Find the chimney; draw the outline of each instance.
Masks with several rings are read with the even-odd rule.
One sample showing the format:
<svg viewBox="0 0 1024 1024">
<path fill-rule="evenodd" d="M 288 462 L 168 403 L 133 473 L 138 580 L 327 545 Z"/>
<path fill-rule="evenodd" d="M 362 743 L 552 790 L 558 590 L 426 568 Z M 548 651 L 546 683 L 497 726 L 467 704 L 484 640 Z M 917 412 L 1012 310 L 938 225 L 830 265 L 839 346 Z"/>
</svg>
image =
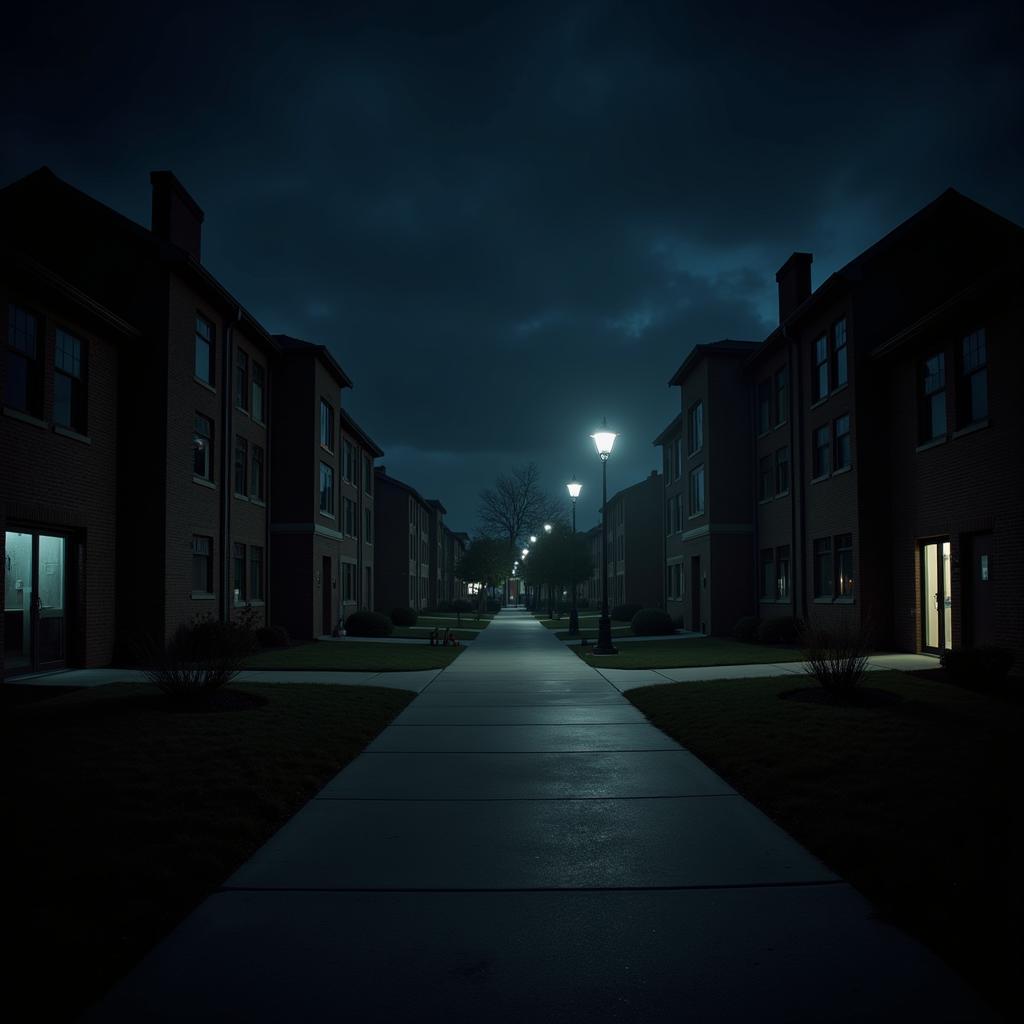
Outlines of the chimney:
<svg viewBox="0 0 1024 1024">
<path fill-rule="evenodd" d="M 153 171 L 150 175 L 152 186 L 152 233 L 186 250 L 197 262 L 201 262 L 201 233 L 204 213 L 173 173 L 169 171 Z"/>
<path fill-rule="evenodd" d="M 783 323 L 789 316 L 811 293 L 811 265 L 813 258 L 812 253 L 794 252 L 776 274 L 776 280 L 778 284 L 779 308 L 779 323 Z"/>
</svg>

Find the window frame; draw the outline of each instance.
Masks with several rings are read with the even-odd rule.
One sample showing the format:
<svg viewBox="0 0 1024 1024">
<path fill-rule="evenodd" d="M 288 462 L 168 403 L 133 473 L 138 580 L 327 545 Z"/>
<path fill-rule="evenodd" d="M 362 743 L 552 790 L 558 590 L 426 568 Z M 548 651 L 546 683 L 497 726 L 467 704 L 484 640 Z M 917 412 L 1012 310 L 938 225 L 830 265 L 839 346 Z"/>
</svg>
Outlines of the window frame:
<svg viewBox="0 0 1024 1024">
<path fill-rule="evenodd" d="M 832 472 L 833 474 L 852 469 L 852 442 L 851 415 L 847 413 L 833 420 L 833 435 Z M 846 461 L 841 463 L 840 457 L 841 451 L 845 453 Z M 840 432 L 840 425 L 845 422 L 845 430 Z"/>
<path fill-rule="evenodd" d="M 834 600 L 834 558 L 833 539 L 830 535 L 826 537 L 816 538 L 812 541 L 813 595 L 816 600 Z M 822 574 L 823 569 L 827 574 L 827 580 Z"/>
<path fill-rule="evenodd" d="M 688 412 L 687 443 L 687 452 L 688 456 L 696 455 L 704 449 L 704 431 L 703 400 L 700 399 L 690 405 Z M 677 469 L 682 469 L 682 460 L 680 458 Z M 682 438 L 677 439 L 681 446 Z"/>
<path fill-rule="evenodd" d="M 250 497 L 254 502 L 265 503 L 265 452 L 262 446 L 252 443 L 251 448 L 251 464 L 249 484 L 250 490 Z"/>
<path fill-rule="evenodd" d="M 789 367 L 787 363 L 774 373 L 774 388 L 775 426 L 781 426 L 788 422 L 789 402 Z"/>
<path fill-rule="evenodd" d="M 846 316 L 844 316 L 834 323 L 831 330 L 830 354 L 831 358 L 830 379 L 831 391 L 835 392 L 848 385 L 849 378 L 848 341 Z M 842 377 L 840 380 L 840 362 L 842 366 Z"/>
<path fill-rule="evenodd" d="M 692 519 L 706 514 L 706 480 L 704 463 L 690 470 L 688 481 L 689 486 L 688 491 L 689 501 L 688 510 L 688 518 Z M 699 503 L 694 499 L 699 497 Z M 699 486 L 696 485 L 699 480 Z"/>
<path fill-rule="evenodd" d="M 939 350 L 922 358 L 918 365 L 919 433 L 919 443 L 926 444 L 945 439 L 948 435 L 949 428 L 947 383 L 945 368 L 945 351 Z M 942 431 L 936 431 L 936 410 L 941 410 Z M 937 364 L 934 373 L 929 368 L 932 363 Z"/>
<path fill-rule="evenodd" d="M 855 579 L 853 573 L 853 533 L 843 533 L 835 536 L 833 540 L 834 558 L 835 562 L 833 572 L 834 588 L 834 598 L 838 601 L 853 601 L 855 597 Z M 845 576 L 848 584 L 844 585 L 843 577 L 844 563 L 850 570 Z"/>
<path fill-rule="evenodd" d="M 249 361 L 248 354 L 240 346 L 236 346 L 235 359 L 235 408 L 248 414 L 249 410 Z"/>
<path fill-rule="evenodd" d="M 239 498 L 248 498 L 248 471 L 249 447 L 247 439 L 236 433 L 234 449 L 234 466 L 233 481 L 234 495 Z"/>
<path fill-rule="evenodd" d="M 213 389 L 216 389 L 216 325 L 197 310 L 195 315 L 194 338 L 194 352 L 193 375 L 196 380 Z M 205 345 L 208 364 L 208 378 L 200 374 L 199 355 L 201 345 Z M 208 330 L 208 335 L 202 333 L 201 329 L 204 325 Z"/>
<path fill-rule="evenodd" d="M 14 302 L 8 302 L 7 336 L 3 402 L 7 407 L 41 420 L 43 416 L 43 367 L 45 351 L 45 324 L 42 317 L 31 310 Z M 21 319 L 32 326 L 31 338 L 26 337 L 24 347 L 16 342 L 15 335 L 21 333 L 17 325 Z M 24 394 L 14 395 L 11 390 L 15 380 L 24 382 Z M 15 359 L 24 370 L 16 377 L 12 370 Z"/>
<path fill-rule="evenodd" d="M 213 585 L 213 565 L 214 537 L 207 535 L 192 535 L 192 594 L 209 595 L 214 594 Z M 202 559 L 205 563 L 205 576 L 204 585 L 201 589 L 195 585 L 198 581 L 197 570 L 202 563 L 197 563 L 197 559 Z M 204 552 L 196 549 L 204 546 L 208 549 Z M 207 542 L 205 545 L 197 542 Z"/>
<path fill-rule="evenodd" d="M 266 415 L 266 371 L 262 364 L 253 359 L 251 364 L 252 370 L 250 404 L 250 414 L 254 422 L 264 424 Z"/>
<path fill-rule="evenodd" d="M 831 475 L 832 468 L 831 464 L 832 432 L 830 423 L 826 423 L 814 429 L 812 436 L 812 482 L 825 479 Z"/>
<path fill-rule="evenodd" d="M 790 545 L 781 545 L 776 550 L 776 600 L 788 603 L 791 599 L 792 586 L 791 575 L 792 571 L 791 550 Z"/>
<path fill-rule="evenodd" d="M 246 544 L 236 541 L 232 541 L 232 601 L 235 606 L 243 606 L 247 603 L 248 585 L 248 565 Z"/>
<path fill-rule="evenodd" d="M 333 476 L 333 466 L 320 460 L 318 510 L 320 515 L 335 519 L 335 492 Z M 326 501 L 327 508 L 325 508 L 325 495 Z"/>
<path fill-rule="evenodd" d="M 957 429 L 964 429 L 987 421 L 989 414 L 988 391 L 988 347 L 985 327 L 980 327 L 961 337 L 957 350 L 958 377 L 957 382 L 958 405 L 957 414 Z M 975 408 L 975 393 L 973 387 L 975 379 L 982 381 L 984 410 L 979 414 Z M 979 343 L 980 361 L 968 365 L 967 345 L 975 338 Z"/>
<path fill-rule="evenodd" d="M 320 409 L 319 444 L 320 448 L 333 454 L 335 453 L 335 427 L 334 408 L 328 400 L 320 396 Z"/>
<path fill-rule="evenodd" d="M 829 334 L 826 332 L 815 339 L 813 351 L 812 394 L 812 404 L 822 401 L 828 397 L 829 393 L 830 374 L 829 345 Z"/>
<path fill-rule="evenodd" d="M 195 410 L 192 438 L 193 452 L 193 478 L 212 483 L 214 482 L 214 439 L 215 423 L 213 419 Z M 206 469 L 205 473 L 196 473 L 196 459 L 200 449 L 205 451 L 204 461 Z M 209 433 L 201 434 L 199 420 L 209 425 Z"/>
<path fill-rule="evenodd" d="M 265 584 L 264 547 L 256 545 L 249 545 L 249 553 L 248 557 L 249 567 L 249 573 L 250 599 L 252 603 L 265 602 Z"/>
<path fill-rule="evenodd" d="M 54 356 L 54 378 L 53 421 L 55 425 L 85 436 L 88 430 L 87 410 L 87 343 L 84 339 L 58 326 L 55 331 Z M 65 338 L 77 347 L 77 352 L 71 356 L 73 366 L 69 369 L 61 364 L 62 348 L 61 343 Z M 59 418 L 58 394 L 60 381 L 66 381 L 67 393 L 66 400 L 67 420 Z"/>
</svg>

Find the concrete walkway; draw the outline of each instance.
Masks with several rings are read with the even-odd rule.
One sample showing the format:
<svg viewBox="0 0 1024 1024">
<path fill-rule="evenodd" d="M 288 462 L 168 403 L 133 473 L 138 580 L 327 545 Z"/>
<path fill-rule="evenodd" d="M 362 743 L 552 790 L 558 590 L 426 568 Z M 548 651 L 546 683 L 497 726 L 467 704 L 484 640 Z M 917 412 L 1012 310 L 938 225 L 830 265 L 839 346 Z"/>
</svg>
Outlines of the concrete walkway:
<svg viewBox="0 0 1024 1024">
<path fill-rule="evenodd" d="M 864 900 L 688 752 L 650 725 L 600 673 L 587 667 L 526 613 L 505 612 L 358 757 L 143 961 L 89 1016 L 91 1021 L 224 1021 L 665 1022 L 979 1021 L 993 1019 L 951 972 L 905 934 L 878 921 Z"/>
</svg>

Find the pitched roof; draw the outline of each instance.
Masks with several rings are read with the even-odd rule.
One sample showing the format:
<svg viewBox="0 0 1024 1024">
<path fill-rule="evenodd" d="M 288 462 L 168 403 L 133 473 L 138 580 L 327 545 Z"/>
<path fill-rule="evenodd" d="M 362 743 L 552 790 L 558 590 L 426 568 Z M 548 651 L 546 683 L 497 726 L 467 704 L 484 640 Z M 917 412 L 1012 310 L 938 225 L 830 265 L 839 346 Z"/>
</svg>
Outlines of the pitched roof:
<svg viewBox="0 0 1024 1024">
<path fill-rule="evenodd" d="M 701 359 L 707 357 L 732 357 L 739 356 L 746 357 L 759 346 L 759 342 L 724 339 L 716 342 L 699 344 L 695 345 L 682 364 L 669 381 L 669 386 L 681 385 L 683 380 Z"/>
<path fill-rule="evenodd" d="M 352 387 L 353 383 L 344 371 L 326 346 L 309 342 L 283 334 L 276 334 L 272 336 L 280 347 L 282 354 L 286 356 L 299 356 L 318 357 L 332 374 L 342 388 Z"/>
</svg>

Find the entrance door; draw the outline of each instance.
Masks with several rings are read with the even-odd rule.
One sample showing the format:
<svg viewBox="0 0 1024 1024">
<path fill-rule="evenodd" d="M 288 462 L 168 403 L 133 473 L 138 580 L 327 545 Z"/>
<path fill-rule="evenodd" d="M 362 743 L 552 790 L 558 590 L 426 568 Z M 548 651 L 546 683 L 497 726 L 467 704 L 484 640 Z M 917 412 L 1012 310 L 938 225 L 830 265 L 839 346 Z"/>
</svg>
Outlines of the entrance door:
<svg viewBox="0 0 1024 1024">
<path fill-rule="evenodd" d="M 31 532 L 5 532 L 5 572 L 4 605 L 5 668 L 8 675 L 62 668 L 66 662 L 66 538 Z"/>
<path fill-rule="evenodd" d="M 701 600 L 702 595 L 701 580 L 701 560 L 699 556 L 691 556 L 691 601 L 692 621 L 691 628 L 693 632 L 702 632 L 702 622 L 701 617 L 702 613 Z"/>
<path fill-rule="evenodd" d="M 947 539 L 926 543 L 921 546 L 922 614 L 923 633 L 922 644 L 924 649 L 936 652 L 952 647 L 951 544 Z"/>
<path fill-rule="evenodd" d="M 331 558 L 323 555 L 321 576 L 322 586 L 322 635 L 330 635 L 333 631 L 334 625 L 332 619 L 332 591 Z"/>
</svg>

